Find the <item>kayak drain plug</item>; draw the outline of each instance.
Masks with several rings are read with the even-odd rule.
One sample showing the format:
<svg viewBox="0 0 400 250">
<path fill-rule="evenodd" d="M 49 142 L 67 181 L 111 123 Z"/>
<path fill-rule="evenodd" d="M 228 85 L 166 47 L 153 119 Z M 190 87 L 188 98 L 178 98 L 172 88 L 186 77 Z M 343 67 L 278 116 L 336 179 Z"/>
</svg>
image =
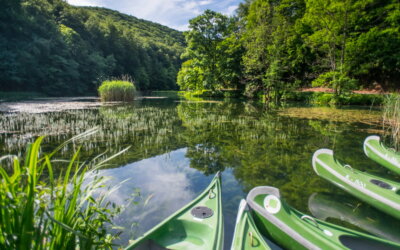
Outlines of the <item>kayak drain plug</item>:
<svg viewBox="0 0 400 250">
<path fill-rule="evenodd" d="M 199 206 L 195 207 L 191 210 L 191 214 L 196 218 L 198 218 L 202 219 L 211 217 L 213 214 L 213 210 L 207 207 L 203 206 Z"/>
</svg>

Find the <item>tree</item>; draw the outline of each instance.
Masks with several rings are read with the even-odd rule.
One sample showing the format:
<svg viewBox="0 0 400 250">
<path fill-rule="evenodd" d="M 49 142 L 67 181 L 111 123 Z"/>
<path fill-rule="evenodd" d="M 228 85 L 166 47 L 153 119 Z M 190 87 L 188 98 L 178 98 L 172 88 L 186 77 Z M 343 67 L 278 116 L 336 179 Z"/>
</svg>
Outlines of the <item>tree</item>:
<svg viewBox="0 0 400 250">
<path fill-rule="evenodd" d="M 317 78 L 313 85 L 318 85 L 326 79 L 332 79 L 324 84 L 334 88 L 336 95 L 340 95 L 344 89 L 348 88 L 353 81 L 348 77 L 349 71 L 346 59 L 346 46 L 349 39 L 349 30 L 351 26 L 353 14 L 355 10 L 354 0 L 341 0 L 337 1 L 329 0 L 306 0 L 307 6 L 303 21 L 310 26 L 314 32 L 305 39 L 314 50 L 316 50 L 319 57 L 319 66 L 323 72 L 329 74 L 332 78 L 327 78 L 325 74 L 321 74 L 321 78 Z"/>
<path fill-rule="evenodd" d="M 234 28 L 235 28 L 234 19 L 210 10 L 206 10 L 203 14 L 190 20 L 189 31 L 184 34 L 188 45 L 182 57 L 191 60 L 191 62 L 184 64 L 179 73 L 179 78 L 180 86 L 187 86 L 205 89 L 211 89 L 213 90 L 225 87 L 232 87 L 236 88 L 238 80 L 240 77 L 240 67 L 241 47 L 238 36 L 235 35 Z M 191 79 L 189 83 L 184 83 L 185 79 Z M 194 80 L 193 76 L 197 75 L 198 79 Z M 199 86 L 198 82 L 202 82 L 202 86 Z M 191 76 L 186 76 L 187 72 Z"/>
</svg>

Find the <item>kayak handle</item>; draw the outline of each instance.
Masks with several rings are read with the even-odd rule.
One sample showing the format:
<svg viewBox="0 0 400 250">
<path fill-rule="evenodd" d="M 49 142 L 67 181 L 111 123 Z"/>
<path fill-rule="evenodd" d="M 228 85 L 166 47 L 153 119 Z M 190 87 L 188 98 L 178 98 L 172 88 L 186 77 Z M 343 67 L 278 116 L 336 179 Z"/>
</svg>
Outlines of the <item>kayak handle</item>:
<svg viewBox="0 0 400 250">
<path fill-rule="evenodd" d="M 312 221 L 319 230 L 320 228 L 316 220 L 314 220 L 316 219 L 308 215 L 304 215 L 300 218 L 303 220 L 306 220 L 307 219 Z"/>
<path fill-rule="evenodd" d="M 209 194 L 209 199 L 214 199 L 216 196 L 215 192 L 214 194 L 214 189 L 210 189 Z"/>
<path fill-rule="evenodd" d="M 346 164 L 345 166 L 344 164 L 344 168 L 346 168 L 353 172 L 354 174 L 354 170 L 350 165 Z"/>
<path fill-rule="evenodd" d="M 250 246 L 253 247 L 253 233 L 251 232 L 249 232 L 250 242 Z"/>
</svg>

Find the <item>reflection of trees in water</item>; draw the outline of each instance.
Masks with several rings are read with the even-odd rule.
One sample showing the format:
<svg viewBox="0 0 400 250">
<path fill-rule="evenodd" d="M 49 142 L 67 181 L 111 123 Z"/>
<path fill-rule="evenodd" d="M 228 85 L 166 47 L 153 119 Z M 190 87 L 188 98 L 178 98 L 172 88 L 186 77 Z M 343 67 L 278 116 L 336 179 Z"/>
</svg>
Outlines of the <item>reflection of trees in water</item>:
<svg viewBox="0 0 400 250">
<path fill-rule="evenodd" d="M 316 176 L 312 169 L 311 162 L 311 157 L 315 150 L 325 147 L 336 149 L 346 158 L 352 154 L 352 163 L 356 163 L 363 157 L 361 144 L 367 134 L 361 131 L 357 131 L 357 127 L 361 125 L 339 120 L 334 117 L 330 120 L 326 109 L 322 109 L 326 118 L 322 120 L 315 119 L 311 116 L 309 120 L 303 113 L 301 117 L 293 117 L 279 114 L 282 112 L 286 114 L 285 110 L 271 111 L 246 103 L 221 102 L 223 103 L 180 103 L 177 109 L 183 125 L 186 129 L 184 133 L 188 146 L 187 156 L 190 160 L 191 166 L 207 174 L 211 174 L 227 167 L 231 167 L 235 176 L 242 184 L 246 192 L 255 186 L 268 185 L 279 187 L 286 198 L 293 206 L 304 210 L 309 196 L 312 192 L 332 191 L 341 192 Z M 351 113 L 344 111 L 346 119 L 351 119 Z M 361 117 L 363 111 L 354 112 L 357 117 Z M 340 110 L 334 110 L 332 114 L 340 114 Z M 318 111 L 313 109 L 310 114 L 314 114 Z M 366 126 L 364 122 L 361 126 Z M 301 110 L 306 113 L 305 109 Z"/>
</svg>

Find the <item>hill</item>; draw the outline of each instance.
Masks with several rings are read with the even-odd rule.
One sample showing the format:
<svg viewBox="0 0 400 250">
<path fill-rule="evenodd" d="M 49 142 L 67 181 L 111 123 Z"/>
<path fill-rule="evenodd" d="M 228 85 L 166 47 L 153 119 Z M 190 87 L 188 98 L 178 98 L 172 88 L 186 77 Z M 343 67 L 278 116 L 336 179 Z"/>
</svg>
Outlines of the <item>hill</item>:
<svg viewBox="0 0 400 250">
<path fill-rule="evenodd" d="M 139 89 L 143 90 L 154 89 L 176 89 L 176 76 L 181 64 L 180 56 L 185 43 L 182 33 L 162 25 L 117 12 L 109 9 L 93 7 L 78 7 L 72 6 L 61 0 L 15 0 L 5 2 L 0 12 L 0 91 L 34 91 L 56 96 L 94 94 L 99 83 L 105 79 L 127 75 L 133 78 Z"/>
</svg>

